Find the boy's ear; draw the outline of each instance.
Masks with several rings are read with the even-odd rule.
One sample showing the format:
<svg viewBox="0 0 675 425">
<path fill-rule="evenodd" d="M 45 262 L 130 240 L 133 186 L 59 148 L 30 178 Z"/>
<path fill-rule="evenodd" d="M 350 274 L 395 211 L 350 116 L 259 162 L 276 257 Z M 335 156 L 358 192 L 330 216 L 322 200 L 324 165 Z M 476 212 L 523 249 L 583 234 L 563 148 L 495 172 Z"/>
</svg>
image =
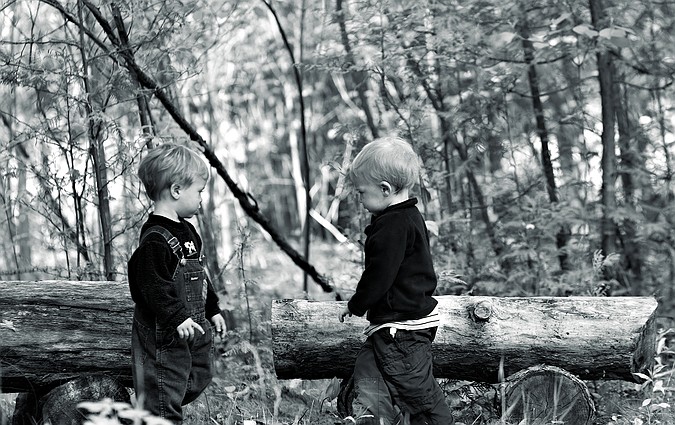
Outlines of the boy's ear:
<svg viewBox="0 0 675 425">
<path fill-rule="evenodd" d="M 181 186 L 175 183 L 170 186 L 170 194 L 172 198 L 177 199 L 181 196 L 180 195 Z"/>
<path fill-rule="evenodd" d="M 381 181 L 380 184 L 380 188 L 384 196 L 388 196 L 392 194 L 394 192 L 392 187 L 390 183 L 386 181 Z"/>
</svg>

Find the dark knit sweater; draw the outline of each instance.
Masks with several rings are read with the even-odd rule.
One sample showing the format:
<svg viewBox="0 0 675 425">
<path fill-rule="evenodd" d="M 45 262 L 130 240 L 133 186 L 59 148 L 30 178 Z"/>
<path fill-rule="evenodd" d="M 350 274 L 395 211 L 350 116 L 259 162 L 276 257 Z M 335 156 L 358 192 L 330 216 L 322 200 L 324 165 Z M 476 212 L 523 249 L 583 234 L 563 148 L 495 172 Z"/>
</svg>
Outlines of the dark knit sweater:
<svg viewBox="0 0 675 425">
<path fill-rule="evenodd" d="M 137 248 L 128 262 L 128 276 L 131 295 L 136 307 L 141 309 L 145 314 L 149 313 L 156 318 L 159 327 L 174 329 L 183 322 L 190 317 L 186 305 L 179 297 L 172 278 L 174 272 L 179 263 L 179 259 L 169 246 L 163 236 L 157 233 L 152 233 Z M 202 248 L 202 241 L 193 225 L 182 218 L 178 223 L 163 216 L 151 214 L 141 230 L 141 235 L 149 228 L 153 226 L 162 226 L 178 239 L 185 259 L 198 259 Z M 210 281 L 208 285 L 205 309 L 207 320 L 220 312 L 217 295 Z"/>
<path fill-rule="evenodd" d="M 365 228 L 365 268 L 354 294 L 348 304 L 350 312 L 361 317 L 368 311 L 367 319 L 373 324 L 422 318 L 430 313 L 438 303 L 432 296 L 436 288 L 437 282 L 430 251 L 428 233 L 423 217 L 416 206 L 418 199 L 412 198 L 401 203 L 390 206 L 380 213 L 371 217 L 371 224 Z"/>
</svg>

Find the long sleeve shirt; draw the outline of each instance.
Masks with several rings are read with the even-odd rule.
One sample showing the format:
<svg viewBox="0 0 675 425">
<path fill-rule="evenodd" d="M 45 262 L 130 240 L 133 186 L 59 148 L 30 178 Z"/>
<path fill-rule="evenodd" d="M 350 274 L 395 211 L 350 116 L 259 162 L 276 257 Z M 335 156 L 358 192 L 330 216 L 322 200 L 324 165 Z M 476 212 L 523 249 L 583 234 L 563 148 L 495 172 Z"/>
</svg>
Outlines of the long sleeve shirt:
<svg viewBox="0 0 675 425">
<path fill-rule="evenodd" d="M 179 264 L 179 258 L 172 250 L 163 236 L 157 233 L 151 233 L 142 242 L 133 254 L 128 263 L 128 272 L 130 292 L 136 307 L 141 309 L 145 314 L 150 313 L 157 319 L 158 326 L 162 328 L 175 328 L 190 317 L 187 307 L 179 297 L 173 279 L 173 275 Z M 151 214 L 141 230 L 141 235 L 152 226 L 162 226 L 178 239 L 184 258 L 189 259 L 199 259 L 202 248 L 202 241 L 193 225 L 187 221 L 182 219 L 176 222 L 165 217 Z M 207 293 L 205 305 L 205 315 L 209 319 L 220 312 L 217 295 L 210 281 L 207 280 Z"/>
<path fill-rule="evenodd" d="M 433 265 L 427 229 L 422 216 L 416 206 L 418 199 L 412 198 L 401 203 L 390 206 L 380 213 L 372 217 L 370 225 L 365 228 L 365 267 L 354 294 L 348 304 L 350 312 L 361 317 L 368 311 L 367 318 L 373 324 L 395 321 L 417 319 L 426 317 L 438 303 L 432 296 L 436 288 L 437 280 Z"/>
</svg>

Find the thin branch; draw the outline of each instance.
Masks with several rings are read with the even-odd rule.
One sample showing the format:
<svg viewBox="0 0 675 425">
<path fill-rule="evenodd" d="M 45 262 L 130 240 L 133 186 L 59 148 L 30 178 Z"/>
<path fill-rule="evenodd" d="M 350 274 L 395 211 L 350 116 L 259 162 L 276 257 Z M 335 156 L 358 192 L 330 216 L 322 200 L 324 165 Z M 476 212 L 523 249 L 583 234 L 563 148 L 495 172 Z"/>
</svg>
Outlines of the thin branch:
<svg viewBox="0 0 675 425">
<path fill-rule="evenodd" d="M 140 85 L 154 94 L 169 114 L 179 126 L 191 139 L 199 144 L 204 150 L 203 154 L 218 174 L 222 178 L 245 212 L 267 232 L 277 244 L 292 260 L 296 264 L 317 282 L 325 292 L 333 292 L 334 288 L 327 281 L 311 264 L 291 246 L 260 211 L 253 196 L 239 188 L 213 151 L 195 129 L 185 118 L 154 79 L 144 72 L 136 62 L 133 53 L 129 47 L 122 45 L 112 28 L 97 7 L 87 0 L 82 1 L 90 11 L 103 30 L 116 47 L 127 68 L 137 79 Z"/>
<path fill-rule="evenodd" d="M 285 47 L 290 57 L 298 92 L 300 113 L 301 129 L 301 137 L 303 148 L 303 176 L 305 192 L 305 205 L 304 238 L 305 258 L 309 258 L 310 232 L 310 218 L 311 202 L 309 178 L 309 163 L 307 137 L 305 118 L 305 109 L 302 80 L 299 68 L 296 62 L 292 47 L 289 42 L 288 38 L 275 10 L 268 1 L 262 0 L 265 5 L 274 17 Z M 307 277 L 305 274 L 304 278 L 303 289 L 306 294 L 307 291 Z"/>
</svg>

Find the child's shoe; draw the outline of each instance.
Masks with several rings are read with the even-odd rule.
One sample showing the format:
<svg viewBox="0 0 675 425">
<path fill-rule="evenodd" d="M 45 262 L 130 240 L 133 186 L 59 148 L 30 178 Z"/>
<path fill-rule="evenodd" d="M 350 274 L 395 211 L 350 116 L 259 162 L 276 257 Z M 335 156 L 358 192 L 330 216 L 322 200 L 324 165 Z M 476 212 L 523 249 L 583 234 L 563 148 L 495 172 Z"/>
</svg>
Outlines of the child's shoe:
<svg viewBox="0 0 675 425">
<path fill-rule="evenodd" d="M 381 424 L 380 420 L 376 418 L 372 415 L 363 415 L 356 420 L 356 425 L 381 425 Z"/>
<path fill-rule="evenodd" d="M 341 425 L 380 425 L 380 421 L 372 415 L 363 415 L 356 419 L 351 416 L 344 418 Z"/>
</svg>

